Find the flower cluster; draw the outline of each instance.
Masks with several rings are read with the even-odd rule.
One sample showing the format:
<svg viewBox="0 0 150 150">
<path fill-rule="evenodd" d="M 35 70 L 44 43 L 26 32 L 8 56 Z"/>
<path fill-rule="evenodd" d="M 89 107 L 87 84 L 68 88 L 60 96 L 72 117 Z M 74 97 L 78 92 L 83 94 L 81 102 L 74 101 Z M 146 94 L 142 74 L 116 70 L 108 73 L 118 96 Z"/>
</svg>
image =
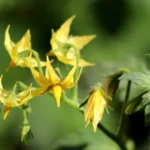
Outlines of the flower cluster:
<svg viewBox="0 0 150 150">
<path fill-rule="evenodd" d="M 78 97 L 70 98 L 66 97 L 65 92 L 68 89 L 75 88 L 73 95 L 77 94 L 77 86 L 83 67 L 90 66 L 94 65 L 94 63 L 90 63 L 82 58 L 81 59 L 80 52 L 82 48 L 97 36 L 93 35 L 85 36 L 75 36 L 69 35 L 70 30 L 70 26 L 75 16 L 73 16 L 65 21 L 57 31 L 52 31 L 52 36 L 50 40 L 51 48 L 52 48 L 46 55 L 46 61 L 41 61 L 37 52 L 31 48 L 31 39 L 30 30 L 27 31 L 20 40 L 19 42 L 15 43 L 11 40 L 9 32 L 10 24 L 7 28 L 5 34 L 5 39 L 4 43 L 6 51 L 8 52 L 11 59 L 10 63 L 6 70 L 8 71 L 13 68 L 18 66 L 22 67 L 26 67 L 31 70 L 31 74 L 39 86 L 40 87 L 33 87 L 32 83 L 28 86 L 23 83 L 19 81 L 15 83 L 14 87 L 9 91 L 3 88 L 2 81 L 2 75 L 0 78 L 0 101 L 4 107 L 4 118 L 5 120 L 12 107 L 21 107 L 23 110 L 25 119 L 25 123 L 28 124 L 25 113 L 28 112 L 25 109 L 28 102 L 30 100 L 34 97 L 42 95 L 47 93 L 52 95 L 56 101 L 57 107 L 60 107 L 61 100 L 66 100 L 66 99 L 75 104 L 77 104 L 77 108 L 79 106 Z M 103 115 L 105 109 L 109 101 L 108 98 L 102 88 L 103 87 L 94 88 L 94 89 L 90 94 L 87 100 L 87 104 L 85 107 L 84 112 L 85 116 L 86 126 L 92 121 L 94 129 L 96 132 L 97 125 L 101 119 Z M 66 65 L 70 65 L 72 67 L 65 78 L 60 74 L 62 68 L 56 69 L 53 66 L 53 62 L 50 57 L 55 55 L 58 60 Z M 27 135 L 30 129 L 30 126 L 28 126 L 28 131 L 24 126 L 22 133 L 23 133 L 23 137 Z M 45 73 L 43 73 L 43 67 L 45 67 Z"/>
</svg>

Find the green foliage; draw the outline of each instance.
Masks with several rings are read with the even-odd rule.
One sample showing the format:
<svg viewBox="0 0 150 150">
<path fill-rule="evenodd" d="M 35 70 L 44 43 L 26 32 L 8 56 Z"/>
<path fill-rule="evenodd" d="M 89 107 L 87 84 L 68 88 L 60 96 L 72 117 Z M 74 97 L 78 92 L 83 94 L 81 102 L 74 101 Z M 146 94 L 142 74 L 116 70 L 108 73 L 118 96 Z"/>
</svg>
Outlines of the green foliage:
<svg viewBox="0 0 150 150">
<path fill-rule="evenodd" d="M 144 107 L 150 103 L 150 92 L 148 92 L 146 93 L 142 96 L 143 101 L 142 99 L 141 106 Z"/>
<path fill-rule="evenodd" d="M 140 110 L 142 107 L 141 105 L 142 97 L 145 92 L 141 94 L 132 100 L 133 101 L 127 102 L 125 109 L 125 114 L 128 115 L 129 115 L 135 112 Z"/>
<path fill-rule="evenodd" d="M 134 72 L 126 74 L 124 74 L 119 78 L 122 79 L 126 79 L 130 80 L 134 83 L 147 90 L 150 90 L 150 71 L 145 69 L 143 69 L 142 72 Z"/>
<path fill-rule="evenodd" d="M 1 32 L 0 38 L 3 42 L 3 33 L 7 24 L 11 24 L 15 30 L 12 30 L 13 35 L 18 39 L 21 34 L 28 28 L 32 28 L 33 38 L 33 47 L 39 50 L 40 48 L 44 56 L 43 50 L 49 50 L 49 39 L 44 38 L 52 27 L 57 28 L 62 21 L 73 14 L 76 14 L 77 20 L 73 25 L 73 31 L 79 34 L 88 33 L 96 33 L 97 35 L 96 41 L 92 42 L 92 44 L 87 47 L 87 52 L 82 51 L 82 55 L 86 58 L 89 58 L 89 61 L 95 61 L 96 59 L 97 64 L 94 69 L 88 68 L 86 73 L 82 76 L 84 77 L 81 84 L 80 93 L 85 97 L 82 93 L 86 93 L 90 85 L 98 79 L 103 82 L 103 78 L 107 76 L 103 72 L 111 72 L 111 70 L 122 67 L 129 67 L 133 69 L 140 66 L 141 61 L 139 57 L 144 55 L 149 48 L 149 41 L 150 37 L 149 30 L 150 19 L 147 19 L 149 12 L 148 1 L 123 1 L 128 8 L 125 12 L 127 12 L 127 18 L 119 28 L 118 33 L 119 34 L 111 35 L 106 32 L 102 26 L 102 19 L 99 25 L 97 22 L 102 18 L 102 14 L 111 14 L 109 10 L 114 9 L 113 4 L 110 9 L 107 1 L 103 1 L 102 4 L 99 0 L 79 1 L 66 1 L 63 8 L 58 0 L 47 1 L 26 1 L 22 2 L 15 0 L 4 1 L 0 0 L 1 8 Z M 74 132 L 80 131 L 80 133 L 84 133 L 83 116 L 79 117 L 78 113 L 68 107 L 63 107 L 59 109 L 55 108 L 54 101 L 50 100 L 46 101 L 46 99 L 50 99 L 45 96 L 37 98 L 31 102 L 34 109 L 30 121 L 32 124 L 32 129 L 34 126 L 34 135 L 41 135 L 35 137 L 35 140 L 30 141 L 29 149 L 34 149 L 38 150 L 43 149 L 51 149 L 54 144 L 61 138 L 68 144 L 72 138 L 64 139 L 64 136 L 68 135 Z M 94 145 L 87 148 L 88 150 L 107 149 L 119 149 L 113 142 L 109 143 L 109 138 L 101 133 L 94 134 L 86 129 L 86 133 L 91 133 L 82 139 L 81 138 L 81 134 L 76 136 L 74 140 L 77 139 L 82 142 L 85 141 Z M 6 123 L 1 124 L 1 130 L 0 139 L 1 137 L 0 149 L 14 149 L 14 145 L 8 143 L 14 141 L 10 139 L 10 136 L 13 140 L 17 132 L 8 132 L 12 129 L 12 125 L 9 120 L 17 126 L 17 120 L 21 121 L 17 112 L 14 117 L 15 108 Z M 30 72 L 19 68 L 12 70 L 10 74 L 5 73 L 6 86 L 10 87 L 11 83 L 17 80 L 25 81 L 29 83 L 31 82 Z M 145 117 L 148 122 L 149 106 L 149 97 L 146 93 L 137 100 L 135 100 L 127 104 L 129 110 L 129 114 L 139 110 L 138 108 L 145 108 Z M 109 116 L 110 118 L 108 122 L 107 115 L 101 122 L 114 132 L 113 124 L 116 124 L 118 120 L 118 115 L 115 109 Z M 0 71 L 4 70 L 8 61 L 7 56 L 2 50 L 0 56 L 1 66 Z M 145 80 L 149 81 L 149 79 L 143 75 L 139 81 L 142 83 L 138 85 L 149 90 L 150 89 L 148 84 Z M 94 3 L 100 8 L 100 7 L 105 9 L 98 9 L 104 13 L 98 14 L 98 18 L 96 18 L 95 13 L 91 11 Z M 30 130 L 26 125 L 24 128 L 24 135 L 28 135 Z M 116 26 L 115 17 L 111 17 L 110 19 L 112 23 L 110 26 Z M 4 49 L 2 44 L 0 44 L 1 50 Z M 122 98 L 123 99 L 121 94 L 118 104 Z M 68 123 L 69 118 L 74 118 Z M 35 12 L 34 8 L 40 8 Z M 135 61 L 133 58 L 139 55 Z M 39 131 L 39 125 L 43 129 Z M 104 20 L 109 19 L 108 15 Z M 25 56 L 21 54 L 20 58 Z M 102 66 L 98 65 L 100 64 L 105 64 Z M 122 20 L 122 17 L 117 20 Z M 131 97 L 133 94 L 131 91 Z M 115 112 L 117 115 L 113 115 Z M 6 140 L 6 135 L 8 139 Z"/>
<path fill-rule="evenodd" d="M 141 101 L 141 105 L 144 109 L 145 119 L 145 126 L 150 126 L 150 92 L 149 92 L 145 94 L 144 94 L 142 98 L 143 98 L 142 103 Z"/>
</svg>

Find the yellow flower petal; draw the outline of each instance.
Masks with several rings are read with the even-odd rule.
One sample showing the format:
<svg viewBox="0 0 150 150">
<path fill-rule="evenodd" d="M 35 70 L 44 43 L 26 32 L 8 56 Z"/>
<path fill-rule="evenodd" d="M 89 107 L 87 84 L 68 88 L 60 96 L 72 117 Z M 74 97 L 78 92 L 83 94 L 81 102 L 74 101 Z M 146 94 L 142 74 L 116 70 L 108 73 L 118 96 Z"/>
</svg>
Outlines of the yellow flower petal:
<svg viewBox="0 0 150 150">
<path fill-rule="evenodd" d="M 94 112 L 94 114 L 92 122 L 94 128 L 94 132 L 96 132 L 97 125 L 102 118 L 102 114 L 103 115 L 106 104 L 106 102 L 101 93 L 100 91 L 96 96 L 98 97 L 95 97 Z"/>
<path fill-rule="evenodd" d="M 48 56 L 47 55 L 47 59 L 46 72 L 46 76 L 50 82 L 50 83 L 54 84 L 58 84 L 56 83 L 60 82 L 60 79 L 53 68 L 49 60 Z"/>
<path fill-rule="evenodd" d="M 2 79 L 3 76 L 1 74 L 0 79 L 0 102 L 3 103 L 4 103 L 6 98 L 8 94 L 8 93 L 4 88 L 3 90 Z"/>
<path fill-rule="evenodd" d="M 28 95 L 29 95 L 30 90 L 31 91 L 32 84 L 30 84 L 30 86 L 26 89 L 18 94 L 17 95 L 18 100 L 19 99 L 23 99 Z"/>
<path fill-rule="evenodd" d="M 50 88 L 46 86 L 47 87 L 41 87 L 36 89 L 32 91 L 31 92 L 31 97 L 39 96 L 48 92 L 51 90 Z"/>
<path fill-rule="evenodd" d="M 73 60 L 71 59 L 70 59 L 65 56 L 60 52 L 52 51 L 51 51 L 46 55 L 51 56 L 56 56 L 59 61 L 64 63 L 67 64 L 71 61 Z"/>
<path fill-rule="evenodd" d="M 92 96 L 90 96 L 87 104 L 84 111 L 85 117 L 85 122 L 87 120 L 88 116 L 92 116 L 90 115 L 89 115 L 92 111 L 92 110 L 94 103 L 95 97 L 93 96 L 95 96 L 93 92 L 91 95 Z M 90 117 L 90 119 L 91 119 L 91 118 Z"/>
<path fill-rule="evenodd" d="M 30 69 L 33 76 L 36 82 L 41 86 L 46 86 L 50 84 L 50 83 L 46 77 L 45 77 L 33 68 L 31 67 Z"/>
<path fill-rule="evenodd" d="M 76 65 L 76 51 L 80 51 L 83 47 L 96 37 L 96 35 L 82 36 L 69 36 L 70 26 L 74 18 L 74 16 L 70 18 L 57 30 L 57 31 L 53 33 L 50 43 L 52 47 L 52 50 L 46 55 L 51 56 L 55 56 L 59 59 L 58 60 L 66 64 L 72 65 L 72 66 Z M 94 65 L 93 63 L 89 63 L 84 60 L 80 58 L 79 59 L 79 66 L 85 67 L 86 66 L 90 66 Z"/>
<path fill-rule="evenodd" d="M 96 64 L 94 63 L 90 63 L 81 58 L 79 60 L 79 67 L 81 67 L 92 66 Z M 76 60 L 74 58 L 73 60 L 68 62 L 69 65 L 74 66 L 76 64 Z"/>
<path fill-rule="evenodd" d="M 88 36 L 70 36 L 67 42 L 73 45 L 74 45 L 77 50 L 80 50 L 87 44 L 97 36 L 95 35 L 92 35 Z"/>
<path fill-rule="evenodd" d="M 60 107 L 60 100 L 62 93 L 62 87 L 58 84 L 54 85 L 52 87 L 52 92 L 54 97 L 56 101 L 57 107 Z"/>
<path fill-rule="evenodd" d="M 97 126 L 99 122 L 102 118 L 102 116 L 104 112 L 104 110 L 106 106 L 106 100 L 104 98 L 101 90 L 94 90 L 90 96 L 87 104 L 85 108 L 84 113 L 86 123 L 86 127 L 89 123 L 91 119 L 93 125 L 94 131 L 95 132 L 96 132 Z"/>
<path fill-rule="evenodd" d="M 0 79 L 0 89 L 3 90 L 2 79 L 3 76 L 1 74 Z"/>
<path fill-rule="evenodd" d="M 11 39 L 9 34 L 9 30 L 10 26 L 8 26 L 5 33 L 5 40 L 4 44 L 6 49 L 8 52 L 10 56 L 12 61 L 10 63 L 7 69 L 6 68 L 7 72 L 10 68 L 16 67 L 14 66 L 28 67 L 33 66 L 31 67 L 36 67 L 38 66 L 36 60 L 33 58 L 30 59 L 30 65 L 29 62 L 29 58 L 28 54 L 29 50 L 32 50 L 31 43 L 31 39 L 30 30 L 27 30 L 25 34 L 22 37 L 20 41 L 15 44 Z M 46 64 L 46 62 L 42 62 L 42 61 L 40 62 L 41 66 L 45 66 Z"/>
<path fill-rule="evenodd" d="M 58 47 L 57 41 L 59 41 L 63 43 L 63 42 L 67 42 L 65 41 L 69 38 L 68 37 L 70 30 L 70 26 L 72 22 L 75 17 L 76 16 L 73 16 L 70 18 L 61 25 L 60 29 L 59 29 L 54 33 L 53 33 L 50 43 L 52 45 L 52 49 L 57 49 Z"/>
<path fill-rule="evenodd" d="M 11 40 L 9 33 L 9 30 L 10 26 L 9 24 L 5 32 L 5 39 L 4 44 L 6 49 L 9 53 L 10 54 L 12 50 L 14 45 L 15 45 Z"/>
<path fill-rule="evenodd" d="M 16 63 L 12 60 L 11 60 L 8 67 L 7 67 L 5 71 L 8 71 L 13 68 L 16 67 Z"/>
<path fill-rule="evenodd" d="M 8 114 L 13 106 L 12 101 L 11 102 L 12 95 L 9 95 L 7 99 L 5 99 L 4 108 L 4 114 L 3 119 L 5 120 Z"/>
<path fill-rule="evenodd" d="M 8 115 L 8 114 L 10 111 L 12 107 L 10 106 L 6 106 L 8 105 L 4 106 L 4 114 L 3 119 L 5 120 Z"/>
<path fill-rule="evenodd" d="M 76 69 L 76 64 L 69 73 L 67 77 L 63 80 L 60 82 L 62 83 L 60 83 L 63 88 L 63 89 L 67 89 L 71 88 L 74 84 L 74 76 Z"/>
<path fill-rule="evenodd" d="M 27 30 L 27 31 L 23 36 L 19 42 L 15 45 L 15 49 L 16 48 L 18 53 L 19 53 L 26 50 L 31 50 L 32 49 L 31 46 L 31 39 L 30 30 Z"/>
</svg>

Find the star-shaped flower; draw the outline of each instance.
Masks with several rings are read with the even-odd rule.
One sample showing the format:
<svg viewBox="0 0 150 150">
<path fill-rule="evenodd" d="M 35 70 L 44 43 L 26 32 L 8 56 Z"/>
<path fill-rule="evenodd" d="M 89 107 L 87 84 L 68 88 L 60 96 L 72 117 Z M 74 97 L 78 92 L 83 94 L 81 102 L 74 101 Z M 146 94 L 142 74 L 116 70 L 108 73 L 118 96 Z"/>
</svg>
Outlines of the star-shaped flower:
<svg viewBox="0 0 150 150">
<path fill-rule="evenodd" d="M 37 71 L 32 67 L 31 66 L 31 71 L 33 76 L 35 80 L 40 86 L 41 87 L 38 92 L 42 94 L 46 93 L 51 91 L 56 101 L 58 107 L 60 107 L 60 101 L 62 93 L 64 90 L 72 88 L 75 84 L 79 78 L 75 81 L 74 79 L 74 75 L 76 70 L 76 66 L 74 66 L 68 74 L 66 78 L 65 79 L 61 79 L 57 74 L 53 68 L 49 60 L 48 55 L 47 58 L 46 71 L 45 76 L 44 76 Z"/>
<path fill-rule="evenodd" d="M 95 35 L 85 36 L 69 36 L 70 28 L 70 26 L 75 16 L 73 16 L 70 18 L 65 22 L 62 25 L 56 32 L 53 32 L 52 37 L 50 41 L 51 47 L 52 45 L 52 49 L 48 54 L 49 56 L 53 55 L 57 57 L 59 61 L 64 62 L 62 63 L 68 64 L 74 66 L 76 63 L 77 56 L 76 56 L 78 51 L 79 53 L 81 49 L 92 40 L 96 37 Z M 90 66 L 95 64 L 91 63 L 90 63 L 81 58 L 79 58 L 79 66 Z"/>
<path fill-rule="evenodd" d="M 9 33 L 9 31 L 10 25 L 9 25 L 6 30 L 5 33 L 5 39 L 4 43 L 5 47 L 9 54 L 11 58 L 11 61 L 7 69 L 6 68 L 7 72 L 10 68 L 13 68 L 17 66 L 26 67 L 30 67 L 28 66 L 32 65 L 32 67 L 37 67 L 37 62 L 35 58 L 32 58 L 30 61 L 30 65 L 28 62 L 29 56 L 31 52 L 28 51 L 32 50 L 31 45 L 31 39 L 30 30 L 27 30 L 27 31 L 21 39 L 20 41 L 15 44 L 11 39 Z M 40 62 L 41 66 L 45 66 L 46 63 L 42 61 Z"/>
<path fill-rule="evenodd" d="M 31 85 L 24 90 L 20 92 L 17 92 L 17 86 L 15 85 L 12 91 L 8 91 L 3 88 L 2 83 L 2 75 L 0 78 L 0 101 L 4 106 L 4 117 L 3 117 L 5 120 L 12 107 L 18 107 L 26 103 L 33 97 L 34 97 L 34 94 L 32 94 L 31 89 L 32 85 Z"/>
</svg>

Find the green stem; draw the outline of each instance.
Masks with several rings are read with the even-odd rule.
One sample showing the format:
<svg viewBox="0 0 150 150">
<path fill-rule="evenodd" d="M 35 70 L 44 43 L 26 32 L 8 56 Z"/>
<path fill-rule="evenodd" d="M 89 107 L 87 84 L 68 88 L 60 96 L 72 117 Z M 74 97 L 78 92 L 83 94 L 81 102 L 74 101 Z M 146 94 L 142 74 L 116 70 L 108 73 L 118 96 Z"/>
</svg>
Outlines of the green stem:
<svg viewBox="0 0 150 150">
<path fill-rule="evenodd" d="M 106 129 L 103 125 L 99 123 L 97 127 L 98 127 L 98 129 L 102 130 L 105 134 L 117 144 L 121 149 L 122 150 L 127 150 L 127 149 L 121 139 Z"/>
<path fill-rule="evenodd" d="M 40 61 L 39 55 L 36 51 L 32 50 L 33 55 L 34 55 L 37 62 L 39 72 L 43 75 L 43 71 L 41 66 Z"/>
<path fill-rule="evenodd" d="M 33 133 L 32 135 L 31 128 L 29 122 L 27 118 L 27 112 L 28 106 L 27 105 L 23 105 L 22 107 L 23 111 L 23 124 L 21 136 L 21 141 L 22 141 L 26 144 L 27 144 L 29 139 L 33 138 Z"/>
<path fill-rule="evenodd" d="M 26 106 L 24 105 L 22 106 L 23 110 L 23 125 L 29 124 L 27 117 L 26 108 Z"/>
<path fill-rule="evenodd" d="M 79 111 L 83 111 L 79 108 L 79 103 L 78 102 L 73 100 L 73 101 L 66 96 L 64 92 L 63 94 L 63 98 L 64 102 L 65 102 L 75 108 Z"/>
<path fill-rule="evenodd" d="M 76 54 L 76 62 L 77 68 L 75 74 L 75 82 L 77 80 L 79 73 L 79 65 L 80 53 L 81 52 L 77 51 L 78 50 L 74 47 Z M 73 89 L 73 100 L 77 102 L 78 96 L 78 82 L 77 82 Z"/>
<path fill-rule="evenodd" d="M 117 135 L 120 136 L 121 136 L 121 133 L 123 128 L 125 115 L 124 111 L 124 107 L 123 106 L 121 113 L 120 121 L 119 122 L 119 126 L 117 131 Z M 131 81 L 128 81 L 126 92 L 124 103 L 128 101 L 131 87 Z"/>
<path fill-rule="evenodd" d="M 17 81 L 16 84 L 20 86 L 24 89 L 28 88 L 29 87 L 22 82 L 21 81 Z"/>
</svg>

